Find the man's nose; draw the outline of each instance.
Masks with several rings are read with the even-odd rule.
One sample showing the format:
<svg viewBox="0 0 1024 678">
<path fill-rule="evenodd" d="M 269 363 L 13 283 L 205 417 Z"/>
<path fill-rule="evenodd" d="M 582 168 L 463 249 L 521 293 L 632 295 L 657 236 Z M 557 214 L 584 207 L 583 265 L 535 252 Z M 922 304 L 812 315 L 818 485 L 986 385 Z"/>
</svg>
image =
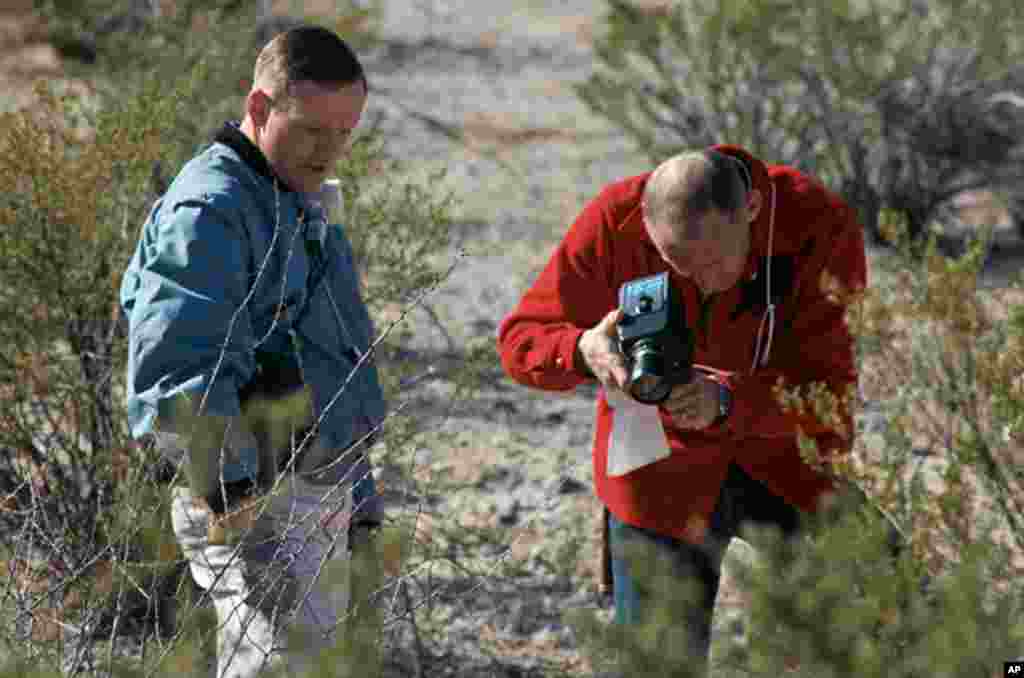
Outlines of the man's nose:
<svg viewBox="0 0 1024 678">
<path fill-rule="evenodd" d="M 331 153 L 336 155 L 342 153 L 349 145 L 350 137 L 347 133 L 343 135 L 338 135 L 330 139 L 329 144 L 329 149 Z"/>
<path fill-rule="evenodd" d="M 338 154 L 345 150 L 352 135 L 351 131 L 347 130 L 341 130 L 325 135 L 323 141 L 327 146 L 329 151 L 335 154 Z"/>
<path fill-rule="evenodd" d="M 316 153 L 320 156 L 326 156 L 333 159 L 338 157 L 346 150 L 351 136 L 351 132 L 346 130 L 338 131 L 326 131 L 321 133 L 317 139 L 316 148 Z"/>
</svg>

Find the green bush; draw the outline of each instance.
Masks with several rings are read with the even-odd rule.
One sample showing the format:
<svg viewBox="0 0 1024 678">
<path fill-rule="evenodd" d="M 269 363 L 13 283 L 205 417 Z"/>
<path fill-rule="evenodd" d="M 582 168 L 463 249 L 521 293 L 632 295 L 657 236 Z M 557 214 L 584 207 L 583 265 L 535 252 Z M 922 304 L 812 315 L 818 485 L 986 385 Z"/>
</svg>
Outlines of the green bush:
<svg viewBox="0 0 1024 678">
<path fill-rule="evenodd" d="M 1019 194 L 1022 170 L 1018 149 L 1024 134 L 1024 111 L 1016 103 L 1024 89 L 1024 72 L 1020 68 L 1024 13 L 1014 0 L 982 1 L 888 2 L 766 0 L 710 3 L 688 0 L 662 5 L 609 0 L 605 28 L 595 42 L 599 68 L 577 91 L 589 108 L 625 131 L 643 151 L 657 161 L 680 149 L 724 142 L 742 144 L 767 161 L 791 164 L 815 173 L 851 201 L 871 235 L 877 236 L 882 209 L 900 210 L 914 238 L 922 237 L 956 192 L 981 187 Z"/>
<path fill-rule="evenodd" d="M 797 676 L 846 676 L 892 678 L 919 676 L 997 676 L 1003 662 L 1020 656 L 1024 643 L 1020 584 L 1004 554 L 982 541 L 965 548 L 940 576 L 922 586 L 921 567 L 909 549 L 894 561 L 889 554 L 888 521 L 879 520 L 877 512 L 853 510 L 836 524 L 795 545 L 780 544 L 770 535 L 750 535 L 763 557 L 756 565 L 739 565 L 735 570 L 742 587 L 750 592 L 750 622 L 747 647 L 729 647 L 718 662 L 724 675 Z"/>
</svg>

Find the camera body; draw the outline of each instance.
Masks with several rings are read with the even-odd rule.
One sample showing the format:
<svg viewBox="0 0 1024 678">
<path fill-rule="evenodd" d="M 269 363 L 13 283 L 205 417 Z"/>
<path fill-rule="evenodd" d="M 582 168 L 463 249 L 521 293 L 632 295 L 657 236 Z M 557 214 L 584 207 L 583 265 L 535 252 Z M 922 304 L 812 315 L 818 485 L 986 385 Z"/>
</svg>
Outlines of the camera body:
<svg viewBox="0 0 1024 678">
<path fill-rule="evenodd" d="M 673 287 L 668 271 L 654 275 L 635 279 L 623 284 L 619 292 L 619 302 L 623 315 L 617 326 L 620 350 L 625 357 L 630 368 L 629 391 L 633 399 L 646 404 L 659 404 L 666 399 L 675 385 L 690 381 L 693 356 L 693 335 L 686 323 L 685 309 L 678 291 Z"/>
</svg>

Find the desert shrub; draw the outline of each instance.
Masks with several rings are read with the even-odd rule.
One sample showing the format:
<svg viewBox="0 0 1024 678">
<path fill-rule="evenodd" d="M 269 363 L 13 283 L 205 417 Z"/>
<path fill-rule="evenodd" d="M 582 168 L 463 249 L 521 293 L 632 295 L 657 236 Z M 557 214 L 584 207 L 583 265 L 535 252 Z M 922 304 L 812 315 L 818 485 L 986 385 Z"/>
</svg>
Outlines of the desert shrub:
<svg viewBox="0 0 1024 678">
<path fill-rule="evenodd" d="M 154 581 L 161 569 L 111 564 L 133 562 L 146 550 L 157 565 L 167 554 L 149 532 L 163 527 L 160 517 L 148 510 L 154 498 L 154 466 L 149 450 L 130 441 L 123 418 L 122 389 L 124 336 L 117 305 L 117 286 L 146 206 L 140 198 L 148 194 L 153 164 L 162 152 L 160 128 L 174 119 L 174 100 L 146 91 L 116 107 L 98 110 L 81 96 L 60 96 L 41 85 L 35 107 L 5 115 L 0 136 L 0 175 L 2 183 L 0 298 L 3 391 L 0 395 L 0 482 L 4 494 L 3 541 L 8 570 L 4 641 L 17 648 L 24 631 L 30 639 L 63 639 L 69 623 L 78 637 L 111 623 L 105 599 L 120 587 L 122 609 L 132 608 L 133 618 L 143 597 L 134 596 L 135 588 Z M 132 578 L 136 584 L 124 599 L 126 581 Z"/>
<path fill-rule="evenodd" d="M 334 28 L 358 49 L 374 44 L 381 9 L 376 1 L 335 0 L 332 11 L 320 16 L 306 16 L 301 2 L 280 3 L 295 14 L 271 14 L 269 2 L 250 3 L 233 0 L 180 0 L 170 3 L 133 0 L 98 0 L 87 2 L 60 0 L 39 0 L 36 4 L 38 15 L 45 19 L 49 38 L 68 58 L 64 63 L 70 75 L 87 79 L 98 97 L 118 102 L 149 86 L 165 97 L 169 83 L 178 82 L 183 74 L 201 72 L 202 84 L 178 92 L 180 111 L 173 128 L 164 128 L 165 149 L 152 173 L 157 190 L 165 188 L 178 167 L 203 144 L 224 119 L 240 117 L 241 104 L 259 49 L 278 32 L 306 20 Z"/>
<path fill-rule="evenodd" d="M 937 568 L 982 535 L 1013 548 L 1019 555 L 1024 549 L 1024 525 L 1020 518 L 1024 497 L 1024 474 L 1021 467 L 1021 417 L 1024 412 L 1023 359 L 1021 333 L 1022 292 L 1019 279 L 1003 285 L 984 286 L 978 281 L 987 245 L 983 236 L 962 256 L 951 260 L 939 255 L 933 242 L 920 255 L 886 258 L 878 262 L 877 281 L 851 320 L 861 337 L 862 395 L 869 408 L 864 421 L 875 420 L 860 435 L 855 464 L 847 470 L 902 524 L 923 558 L 927 552 Z M 909 468 L 921 464 L 928 470 L 910 473 Z M 892 217 L 899 240 L 899 219 Z"/>
<path fill-rule="evenodd" d="M 107 72 L 134 74 L 155 69 L 170 73 L 172 65 L 164 60 L 169 50 L 180 50 L 190 59 L 200 58 L 204 41 L 218 56 L 248 40 L 248 56 L 255 57 L 256 52 L 274 33 L 305 15 L 304 3 L 296 1 L 275 3 L 277 12 L 272 12 L 271 2 L 246 3 L 235 0 L 176 0 L 172 2 L 153 2 L 146 0 L 92 0 L 85 2 L 70 0 L 35 0 L 36 15 L 45 20 L 49 41 L 71 61 Z M 359 47 L 372 40 L 374 26 L 379 19 L 380 7 L 376 1 L 338 0 L 321 6 L 324 15 L 309 19 L 329 21 Z M 251 67 L 252 58 L 227 66 L 241 68 Z M 210 31 L 228 27 L 237 29 L 234 34 Z"/>
<path fill-rule="evenodd" d="M 248 77 L 258 47 L 292 20 L 264 16 L 231 2 L 176 3 L 176 13 L 162 17 L 135 3 L 50 3 L 43 3 L 54 30 L 77 36 L 113 12 L 141 12 L 137 31 L 95 32 L 97 58 L 75 70 L 88 85 L 73 95 L 40 85 L 33 107 L 5 115 L 0 126 L 0 370 L 0 547 L 3 553 L 3 675 L 81 675 L 101 668 L 122 675 L 176 675 L 199 670 L 210 660 L 213 626 L 209 601 L 192 587 L 169 528 L 169 474 L 149 445 L 130 440 L 123 417 L 125 326 L 117 300 L 118 285 L 151 201 L 224 118 L 238 117 L 241 99 L 238 81 Z M 403 349 L 403 323 L 444 279 L 454 262 L 447 236 L 453 197 L 438 188 L 439 177 L 431 177 L 429 186 L 390 175 L 398 169 L 376 130 L 368 129 L 336 169 L 345 189 L 346 225 L 365 271 L 365 293 L 382 335 L 377 351 L 389 397 L 400 399 L 407 375 L 424 371 L 437 356 Z M 435 595 L 427 581 L 419 590 L 402 592 L 409 613 L 371 622 L 334 649 L 365 669 L 378 651 L 387 625 L 418 621 L 414 613 Z M 390 581 L 359 579 L 369 568 L 355 564 L 356 587 L 365 596 L 398 596 L 395 587 L 419 580 L 403 570 L 408 553 L 394 546 L 408 539 L 403 521 L 394 521 L 377 541 L 376 550 L 388 566 Z M 389 420 L 379 465 L 397 466 L 426 424 L 396 417 Z M 338 2 L 339 13 L 327 20 L 357 42 L 371 37 L 373 9 Z M 448 345 L 446 374 L 456 385 L 453 398 L 474 384 L 473 371 L 487 351 L 458 351 Z M 323 658 L 333 671 L 316 675 L 343 675 L 353 663 Z M 438 636 L 421 638 L 420 654 L 427 656 Z"/>
<path fill-rule="evenodd" d="M 680 149 L 723 142 L 743 144 L 768 161 L 791 164 L 815 172 L 856 206 L 870 234 L 877 237 L 881 209 L 896 209 L 906 216 L 911 236 L 920 237 L 958 191 L 982 186 L 1019 194 L 1022 165 L 1020 143 L 1024 129 L 1024 72 L 1019 68 L 1024 17 L 1017 2 L 797 2 L 771 0 L 749 3 L 704 3 L 688 0 L 672 3 L 635 3 L 628 0 L 609 0 L 604 32 L 595 41 L 599 67 L 577 90 L 590 109 L 624 129 L 642 151 L 659 160 Z"/>
<path fill-rule="evenodd" d="M 936 579 L 922 580 L 920 563 L 909 548 L 894 560 L 890 553 L 889 523 L 871 508 L 847 507 L 841 520 L 798 544 L 781 544 L 770 534 L 748 535 L 763 557 L 755 563 L 739 563 L 734 570 L 741 586 L 749 592 L 750 617 L 746 644 L 723 649 L 717 663 L 723 675 L 862 676 L 892 677 L 929 676 L 1001 676 L 1003 662 L 1019 657 L 1024 644 L 1019 578 L 1005 553 L 983 540 L 964 547 Z"/>
</svg>

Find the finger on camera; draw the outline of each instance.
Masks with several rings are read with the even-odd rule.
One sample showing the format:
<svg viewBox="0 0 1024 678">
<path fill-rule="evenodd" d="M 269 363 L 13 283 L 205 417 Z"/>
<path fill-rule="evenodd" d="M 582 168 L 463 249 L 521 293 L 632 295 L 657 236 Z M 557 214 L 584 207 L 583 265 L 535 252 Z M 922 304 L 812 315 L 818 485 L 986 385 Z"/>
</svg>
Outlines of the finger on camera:
<svg viewBox="0 0 1024 678">
<path fill-rule="evenodd" d="M 689 405 L 672 408 L 668 410 L 670 416 L 676 420 L 688 420 L 692 418 L 692 414 L 695 410 Z"/>
<path fill-rule="evenodd" d="M 601 324 L 603 327 L 604 333 L 607 337 L 617 339 L 618 335 L 617 325 L 621 318 L 623 313 L 621 309 L 614 309 L 603 318 Z"/>
<path fill-rule="evenodd" d="M 606 335 L 601 337 L 600 345 L 603 353 L 610 359 L 619 359 L 620 354 L 618 344 L 616 340 L 612 337 Z"/>
<path fill-rule="evenodd" d="M 602 362 L 601 377 L 601 383 L 607 387 L 612 387 L 622 391 L 627 380 L 627 376 L 623 365 L 621 361 L 617 356 L 610 355 Z"/>
<path fill-rule="evenodd" d="M 703 375 L 693 374 L 689 381 L 678 384 L 674 387 L 671 395 L 674 396 L 692 395 L 694 397 L 699 397 L 703 390 L 706 379 Z"/>
<path fill-rule="evenodd" d="M 695 390 L 692 384 L 678 384 L 673 387 L 668 396 L 665 402 L 666 409 L 677 410 L 692 404 L 695 394 Z"/>
<path fill-rule="evenodd" d="M 613 371 L 610 371 L 605 374 L 605 378 L 601 380 L 603 387 L 607 390 L 625 391 L 626 389 L 625 380 L 623 379 Z"/>
<path fill-rule="evenodd" d="M 619 389 L 620 390 L 628 392 L 630 385 L 630 381 L 629 376 L 623 367 L 616 368 L 613 373 Z"/>
</svg>

